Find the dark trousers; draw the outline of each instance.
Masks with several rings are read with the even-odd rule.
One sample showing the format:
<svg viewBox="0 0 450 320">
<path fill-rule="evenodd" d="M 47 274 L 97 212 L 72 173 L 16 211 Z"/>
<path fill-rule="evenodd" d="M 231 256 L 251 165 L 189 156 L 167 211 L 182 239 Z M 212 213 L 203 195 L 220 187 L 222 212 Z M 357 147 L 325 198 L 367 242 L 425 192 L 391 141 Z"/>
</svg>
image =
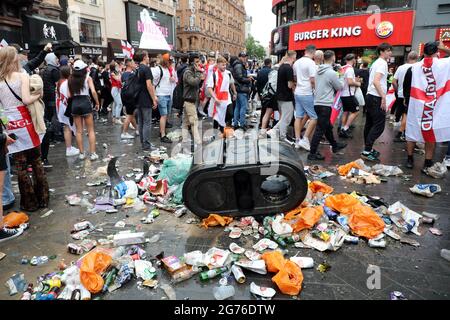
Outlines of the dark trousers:
<svg viewBox="0 0 450 320">
<path fill-rule="evenodd" d="M 381 98 L 369 94 L 367 97 L 367 109 L 366 122 L 364 131 L 365 147 L 365 151 L 369 152 L 373 150 L 373 146 L 376 141 L 383 133 L 385 128 L 386 116 L 386 111 L 382 110 L 381 105 Z"/>
<path fill-rule="evenodd" d="M 108 107 L 114 100 L 111 93 L 111 89 L 103 88 L 101 92 L 101 97 L 103 100 L 103 104 L 102 104 L 100 113 L 105 115 L 108 114 L 108 110 L 107 109 Z"/>
<path fill-rule="evenodd" d="M 137 111 L 137 112 L 139 120 L 139 125 L 138 123 L 140 135 L 140 141 L 144 150 L 149 150 L 151 147 L 151 143 L 150 139 L 151 135 L 152 115 L 152 109 L 151 107 L 147 107 L 143 108 L 138 106 Z"/>
<path fill-rule="evenodd" d="M 40 157 L 40 147 L 31 149 L 14 154 L 14 159 L 17 170 L 19 188 L 21 197 L 20 204 L 21 210 L 34 212 L 40 208 L 47 208 L 49 204 L 49 187 L 46 175 Z M 29 164 L 32 168 L 33 176 L 31 179 L 27 171 Z"/>
<path fill-rule="evenodd" d="M 318 147 L 323 136 L 325 136 L 332 146 L 336 146 L 336 141 L 334 137 L 333 131 L 333 127 L 330 121 L 332 110 L 332 108 L 327 106 L 320 106 L 318 105 L 314 107 L 316 113 L 318 117 L 317 125 L 311 144 L 311 154 L 316 154 Z"/>
</svg>

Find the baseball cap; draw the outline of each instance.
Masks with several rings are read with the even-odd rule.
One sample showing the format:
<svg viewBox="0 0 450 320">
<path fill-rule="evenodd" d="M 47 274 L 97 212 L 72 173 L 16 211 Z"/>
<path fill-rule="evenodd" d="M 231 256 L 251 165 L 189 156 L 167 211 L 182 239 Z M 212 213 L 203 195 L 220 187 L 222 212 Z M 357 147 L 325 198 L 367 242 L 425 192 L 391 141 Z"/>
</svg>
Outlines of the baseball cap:
<svg viewBox="0 0 450 320">
<path fill-rule="evenodd" d="M 10 46 L 14 47 L 17 51 L 20 54 L 29 54 L 30 51 L 22 48 L 21 46 L 15 43 L 10 45 Z"/>
<path fill-rule="evenodd" d="M 216 53 L 214 51 L 210 51 L 212 52 L 209 52 L 208 57 L 213 58 L 217 57 L 216 56 Z"/>
<path fill-rule="evenodd" d="M 240 52 L 239 55 L 239 57 L 247 57 L 248 56 L 246 52 Z"/>
<path fill-rule="evenodd" d="M 74 66 L 74 70 L 82 70 L 88 67 L 86 63 L 85 62 L 81 60 L 77 60 L 76 62 L 75 60 Z"/>
<path fill-rule="evenodd" d="M 435 41 L 433 42 L 429 42 L 425 44 L 424 49 L 424 54 L 428 56 L 431 56 L 437 53 L 438 51 L 438 47 L 439 43 Z"/>
</svg>

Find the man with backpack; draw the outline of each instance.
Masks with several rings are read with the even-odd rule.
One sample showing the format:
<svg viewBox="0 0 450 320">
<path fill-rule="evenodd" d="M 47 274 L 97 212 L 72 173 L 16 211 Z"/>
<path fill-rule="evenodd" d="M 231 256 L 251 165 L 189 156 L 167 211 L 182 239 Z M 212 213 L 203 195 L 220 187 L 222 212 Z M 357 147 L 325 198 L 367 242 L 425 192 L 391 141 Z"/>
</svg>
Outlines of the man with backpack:
<svg viewBox="0 0 450 320">
<path fill-rule="evenodd" d="M 261 124 L 260 137 L 262 138 L 266 137 L 267 131 L 269 124 L 270 119 L 273 113 L 278 110 L 278 105 L 276 97 L 278 77 L 279 63 L 272 68 L 272 69 L 268 75 L 268 80 L 265 86 L 262 91 L 261 96 L 261 104 L 264 109 L 265 107 L 265 112 L 260 114 L 262 119 Z"/>
<path fill-rule="evenodd" d="M 173 107 L 179 110 L 179 117 L 181 118 L 183 110 L 184 101 L 183 96 L 183 76 L 188 66 L 188 55 L 184 55 L 180 58 L 181 62 L 178 66 L 176 71 L 177 73 L 178 82 L 176 87 L 174 91 L 173 100 Z"/>
</svg>

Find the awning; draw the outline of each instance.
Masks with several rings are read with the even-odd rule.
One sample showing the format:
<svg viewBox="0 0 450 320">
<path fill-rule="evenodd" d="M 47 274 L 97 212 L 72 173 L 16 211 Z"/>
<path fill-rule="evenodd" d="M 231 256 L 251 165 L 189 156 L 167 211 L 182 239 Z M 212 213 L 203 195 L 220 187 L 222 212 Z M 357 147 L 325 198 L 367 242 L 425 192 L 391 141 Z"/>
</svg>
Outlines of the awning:
<svg viewBox="0 0 450 320">
<path fill-rule="evenodd" d="M 78 45 L 77 43 L 72 41 L 69 29 L 65 22 L 51 19 L 37 15 L 25 15 L 24 18 L 23 33 L 24 43 L 28 43 L 30 47 L 44 45 L 50 42 L 55 45 L 60 45 L 68 48 L 71 46 Z"/>
</svg>

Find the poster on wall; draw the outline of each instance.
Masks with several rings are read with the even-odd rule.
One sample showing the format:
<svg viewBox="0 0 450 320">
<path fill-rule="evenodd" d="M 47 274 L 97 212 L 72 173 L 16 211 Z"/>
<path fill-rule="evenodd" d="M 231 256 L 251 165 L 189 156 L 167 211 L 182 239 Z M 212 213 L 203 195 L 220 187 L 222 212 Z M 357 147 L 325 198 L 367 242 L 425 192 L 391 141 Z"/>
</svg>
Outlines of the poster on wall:
<svg viewBox="0 0 450 320">
<path fill-rule="evenodd" d="M 174 49 L 174 17 L 131 3 L 127 3 L 127 20 L 128 38 L 133 47 L 142 49 L 153 50 L 169 51 Z"/>
</svg>

